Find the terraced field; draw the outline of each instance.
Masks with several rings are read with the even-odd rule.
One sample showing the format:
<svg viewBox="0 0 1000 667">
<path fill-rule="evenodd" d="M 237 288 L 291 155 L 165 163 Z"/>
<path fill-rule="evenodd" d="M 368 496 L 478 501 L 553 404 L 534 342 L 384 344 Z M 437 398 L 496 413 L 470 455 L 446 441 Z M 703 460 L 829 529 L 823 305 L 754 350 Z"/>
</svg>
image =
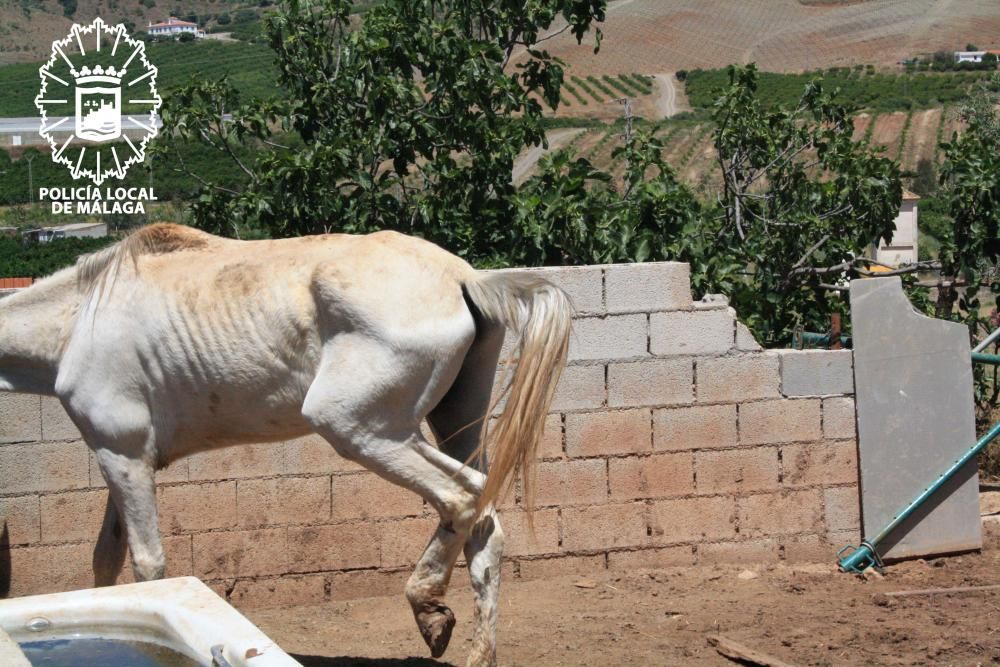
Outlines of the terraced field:
<svg viewBox="0 0 1000 667">
<path fill-rule="evenodd" d="M 905 174 L 914 174 L 920 161 L 925 159 L 937 162 L 942 158 L 936 147 L 940 140 L 950 138 L 952 132 L 960 132 L 963 126 L 953 110 L 938 108 L 911 112 L 895 112 L 872 115 L 860 113 L 855 119 L 854 139 L 867 141 L 884 150 L 886 156 L 899 161 Z M 656 135 L 664 145 L 663 155 L 681 179 L 705 194 L 711 194 L 721 188 L 712 136 L 713 127 L 710 122 L 685 119 L 669 120 L 659 123 Z M 578 134 L 568 146 L 578 154 L 590 160 L 598 167 L 609 172 L 618 179 L 622 177 L 625 166 L 620 159 L 613 159 L 612 152 L 624 142 L 620 125 L 585 129 Z M 530 176 L 534 169 L 524 168 L 524 176 Z M 911 175 L 906 175 L 906 185 L 910 185 Z"/>
</svg>

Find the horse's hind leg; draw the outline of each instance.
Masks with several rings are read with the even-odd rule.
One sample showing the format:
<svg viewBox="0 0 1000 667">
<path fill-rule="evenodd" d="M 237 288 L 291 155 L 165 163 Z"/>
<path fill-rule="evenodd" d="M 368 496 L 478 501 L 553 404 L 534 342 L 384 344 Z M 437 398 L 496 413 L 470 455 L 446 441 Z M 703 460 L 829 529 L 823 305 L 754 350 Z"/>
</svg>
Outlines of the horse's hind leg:
<svg viewBox="0 0 1000 667">
<path fill-rule="evenodd" d="M 485 481 L 484 475 L 459 463 L 428 444 L 420 433 L 419 421 L 440 398 L 455 377 L 462 355 L 443 354 L 444 359 L 432 360 L 434 352 L 426 349 L 414 354 L 363 335 L 342 336 L 325 350 L 319 371 L 304 400 L 302 412 L 318 433 L 328 440 L 338 452 L 392 482 L 418 493 L 440 513 L 440 523 L 408 582 L 406 592 L 420 630 L 434 657 L 442 655 L 447 647 L 455 621 L 452 613 L 443 601 L 453 568 L 473 524 L 477 499 Z"/>
<path fill-rule="evenodd" d="M 446 395 L 427 418 L 439 441 L 441 450 L 459 461 L 467 461 L 478 447 L 485 417 L 489 407 L 498 356 L 503 342 L 503 332 L 480 327 L 477 338 L 467 355 L 458 376 Z M 475 622 L 472 647 L 468 660 L 468 665 L 493 665 L 496 660 L 496 625 L 504 535 L 494 508 L 490 507 L 475 525 L 463 548 L 475 598 Z M 488 465 L 484 459 L 470 461 L 485 473 Z"/>
<path fill-rule="evenodd" d="M 93 555 L 93 568 L 95 579 L 95 585 L 99 587 L 114 585 L 124 563 L 127 544 L 125 537 L 124 525 L 119 517 L 113 498 L 109 493 L 102 525 Z"/>
</svg>

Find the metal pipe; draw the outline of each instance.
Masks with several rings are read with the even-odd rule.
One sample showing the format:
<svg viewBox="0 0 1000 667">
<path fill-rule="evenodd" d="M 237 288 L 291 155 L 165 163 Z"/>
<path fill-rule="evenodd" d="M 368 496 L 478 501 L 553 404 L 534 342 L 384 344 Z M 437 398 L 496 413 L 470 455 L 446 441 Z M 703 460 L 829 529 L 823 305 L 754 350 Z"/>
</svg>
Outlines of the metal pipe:
<svg viewBox="0 0 1000 667">
<path fill-rule="evenodd" d="M 972 359 L 973 363 L 978 363 L 994 365 L 1000 365 L 1000 355 L 996 355 L 977 353 L 972 353 Z"/>
<path fill-rule="evenodd" d="M 849 552 L 847 556 L 840 556 L 853 547 L 847 546 L 838 552 L 838 564 L 842 572 L 861 572 L 874 565 L 882 565 L 876 546 L 963 467 L 977 455 L 993 440 L 1000 434 L 1000 423 L 997 423 L 970 449 L 956 461 L 888 524 L 873 538 L 864 540 L 860 545 Z"/>
<path fill-rule="evenodd" d="M 986 338 L 977 345 L 972 351 L 974 354 L 981 352 L 994 342 L 1000 339 L 1000 327 L 994 331 Z"/>
</svg>

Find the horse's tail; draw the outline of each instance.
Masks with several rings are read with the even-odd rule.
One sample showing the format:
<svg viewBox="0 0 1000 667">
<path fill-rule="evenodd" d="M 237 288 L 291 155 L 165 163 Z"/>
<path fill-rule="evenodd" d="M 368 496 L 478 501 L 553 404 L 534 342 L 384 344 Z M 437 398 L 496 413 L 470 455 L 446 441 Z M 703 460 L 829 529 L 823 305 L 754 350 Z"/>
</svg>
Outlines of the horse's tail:
<svg viewBox="0 0 1000 667">
<path fill-rule="evenodd" d="M 515 273 L 498 272 L 479 275 L 465 285 L 468 298 L 486 321 L 511 329 L 519 336 L 513 356 L 505 361 L 504 381 L 512 364 L 517 364 L 506 392 L 506 404 L 492 428 L 484 428 L 482 439 L 474 456 L 483 456 L 489 448 L 491 459 L 486 484 L 478 505 L 480 513 L 510 488 L 519 472 L 524 480 L 524 504 L 529 511 L 533 508 L 537 446 L 543 432 L 546 416 L 566 361 L 573 309 L 568 297 L 560 288 L 538 277 Z M 491 404 L 489 414 L 504 395 L 500 393 Z"/>
</svg>

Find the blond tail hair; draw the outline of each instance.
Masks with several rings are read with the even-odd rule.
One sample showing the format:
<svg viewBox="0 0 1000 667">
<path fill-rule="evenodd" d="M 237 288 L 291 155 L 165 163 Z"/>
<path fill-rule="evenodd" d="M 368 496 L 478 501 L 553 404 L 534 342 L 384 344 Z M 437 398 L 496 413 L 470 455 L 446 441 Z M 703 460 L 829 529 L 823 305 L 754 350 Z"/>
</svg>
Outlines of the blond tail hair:
<svg viewBox="0 0 1000 667">
<path fill-rule="evenodd" d="M 504 393 L 496 398 L 488 414 L 492 414 L 496 403 L 505 394 L 507 399 L 501 414 L 491 428 L 485 429 L 480 444 L 472 458 L 484 456 L 488 448 L 492 452 L 486 484 L 478 504 L 479 513 L 510 490 L 519 473 L 524 481 L 523 500 L 529 515 L 534 506 L 536 454 L 548 411 L 566 361 L 573 314 L 573 309 L 568 297 L 561 289 L 540 277 L 510 272 L 497 272 L 482 275 L 465 285 L 467 295 L 485 320 L 505 327 L 517 334 L 516 359 L 506 359 L 504 380 L 514 365 L 513 376 Z"/>
</svg>

